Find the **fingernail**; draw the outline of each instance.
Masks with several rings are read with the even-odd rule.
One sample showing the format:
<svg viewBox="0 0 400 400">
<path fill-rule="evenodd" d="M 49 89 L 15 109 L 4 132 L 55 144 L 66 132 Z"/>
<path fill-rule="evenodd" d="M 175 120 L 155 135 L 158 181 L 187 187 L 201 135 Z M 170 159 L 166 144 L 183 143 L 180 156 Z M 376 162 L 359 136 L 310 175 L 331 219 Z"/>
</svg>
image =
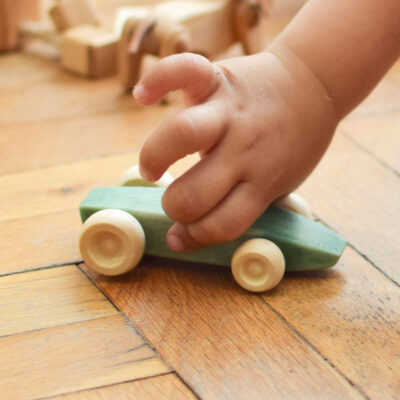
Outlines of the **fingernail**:
<svg viewBox="0 0 400 400">
<path fill-rule="evenodd" d="M 175 252 L 184 252 L 186 249 L 186 247 L 182 240 L 178 235 L 174 234 L 168 234 L 166 240 L 167 240 L 167 244 L 170 249 L 171 250 Z"/>
<path fill-rule="evenodd" d="M 146 95 L 146 91 L 145 87 L 141 84 L 135 86 L 133 92 L 133 96 L 137 99 L 143 99 Z"/>
</svg>

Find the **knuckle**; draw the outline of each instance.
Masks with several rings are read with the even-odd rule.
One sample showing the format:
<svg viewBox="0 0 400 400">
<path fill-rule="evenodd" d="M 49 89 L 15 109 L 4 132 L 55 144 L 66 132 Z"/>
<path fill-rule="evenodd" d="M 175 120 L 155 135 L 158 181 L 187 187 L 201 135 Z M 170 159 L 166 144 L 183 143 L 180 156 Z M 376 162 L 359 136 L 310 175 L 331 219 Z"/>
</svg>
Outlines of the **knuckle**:
<svg viewBox="0 0 400 400">
<path fill-rule="evenodd" d="M 200 55 L 192 53 L 187 52 L 179 54 L 180 60 L 180 61 L 184 67 L 188 70 L 196 69 L 200 65 L 198 64 L 203 64 L 207 59 L 204 57 Z"/>
<path fill-rule="evenodd" d="M 217 223 L 214 219 L 208 219 L 192 224 L 188 226 L 189 232 L 193 239 L 200 243 L 205 245 L 210 244 L 225 242 L 230 240 L 229 235 L 222 225 Z"/>
</svg>

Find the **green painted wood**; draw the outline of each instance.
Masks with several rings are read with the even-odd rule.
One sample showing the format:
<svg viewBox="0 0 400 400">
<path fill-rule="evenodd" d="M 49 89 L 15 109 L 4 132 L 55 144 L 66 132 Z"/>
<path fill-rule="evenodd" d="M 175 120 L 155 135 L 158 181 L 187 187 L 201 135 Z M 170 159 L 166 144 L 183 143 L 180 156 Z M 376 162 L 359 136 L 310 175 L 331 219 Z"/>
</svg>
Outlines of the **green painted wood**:
<svg viewBox="0 0 400 400">
<path fill-rule="evenodd" d="M 245 241 L 254 238 L 264 238 L 272 241 L 279 246 L 285 257 L 287 271 L 298 271 L 320 269 L 332 266 L 336 263 L 343 251 L 346 243 L 342 237 L 319 223 L 289 211 L 272 206 L 239 238 L 231 242 L 211 246 L 189 254 L 174 253 L 168 249 L 165 238 L 168 230 L 173 222 L 164 212 L 161 206 L 161 198 L 165 189 L 144 187 L 112 187 L 110 188 L 97 188 L 91 191 L 80 206 L 81 217 L 83 222 L 92 214 L 103 209 L 112 208 L 124 210 L 136 217 L 143 227 L 146 237 L 145 253 L 150 255 L 225 266 L 230 266 L 231 257 L 239 245 Z"/>
</svg>

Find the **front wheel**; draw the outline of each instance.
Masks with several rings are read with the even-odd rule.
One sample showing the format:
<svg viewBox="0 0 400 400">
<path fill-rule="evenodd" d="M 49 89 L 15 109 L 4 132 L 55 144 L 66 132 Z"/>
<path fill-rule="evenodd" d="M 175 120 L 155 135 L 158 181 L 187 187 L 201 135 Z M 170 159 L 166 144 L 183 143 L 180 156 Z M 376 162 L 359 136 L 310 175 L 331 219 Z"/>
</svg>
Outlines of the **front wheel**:
<svg viewBox="0 0 400 400">
<path fill-rule="evenodd" d="M 277 245 L 270 241 L 265 239 L 258 238 L 246 241 L 234 252 L 231 263 L 231 268 L 234 279 L 243 288 L 252 292 L 262 292 L 273 288 L 278 285 L 284 275 L 285 267 L 285 260 L 281 251 Z"/>
<path fill-rule="evenodd" d="M 90 216 L 85 222 L 82 227 L 79 242 L 80 251 L 83 259 L 86 265 L 93 270 L 101 274 L 111 276 L 119 275 L 127 272 L 133 269 L 139 262 L 144 252 L 145 244 L 145 235 L 142 227 L 135 217 L 124 211 L 116 209 L 106 209 L 97 212 Z"/>
</svg>

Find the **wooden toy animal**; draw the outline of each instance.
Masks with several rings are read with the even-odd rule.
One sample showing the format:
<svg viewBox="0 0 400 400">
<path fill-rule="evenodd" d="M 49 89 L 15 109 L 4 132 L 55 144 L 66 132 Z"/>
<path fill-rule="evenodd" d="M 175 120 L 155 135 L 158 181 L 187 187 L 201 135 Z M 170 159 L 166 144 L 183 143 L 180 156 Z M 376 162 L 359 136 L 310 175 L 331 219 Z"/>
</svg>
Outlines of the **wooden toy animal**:
<svg viewBox="0 0 400 400">
<path fill-rule="evenodd" d="M 131 89 L 136 83 L 139 76 L 142 58 L 146 54 L 152 54 L 162 57 L 185 51 L 198 53 L 210 58 L 214 57 L 224 51 L 236 42 L 240 42 L 246 55 L 262 50 L 259 41 L 260 37 L 256 31 L 260 28 L 263 15 L 267 12 L 269 1 L 255 0 L 188 0 L 186 1 L 171 1 L 159 4 L 154 7 L 133 7 L 121 10 L 117 18 L 118 24 L 123 25 L 118 54 L 119 75 L 122 83 L 126 88 Z"/>
</svg>

